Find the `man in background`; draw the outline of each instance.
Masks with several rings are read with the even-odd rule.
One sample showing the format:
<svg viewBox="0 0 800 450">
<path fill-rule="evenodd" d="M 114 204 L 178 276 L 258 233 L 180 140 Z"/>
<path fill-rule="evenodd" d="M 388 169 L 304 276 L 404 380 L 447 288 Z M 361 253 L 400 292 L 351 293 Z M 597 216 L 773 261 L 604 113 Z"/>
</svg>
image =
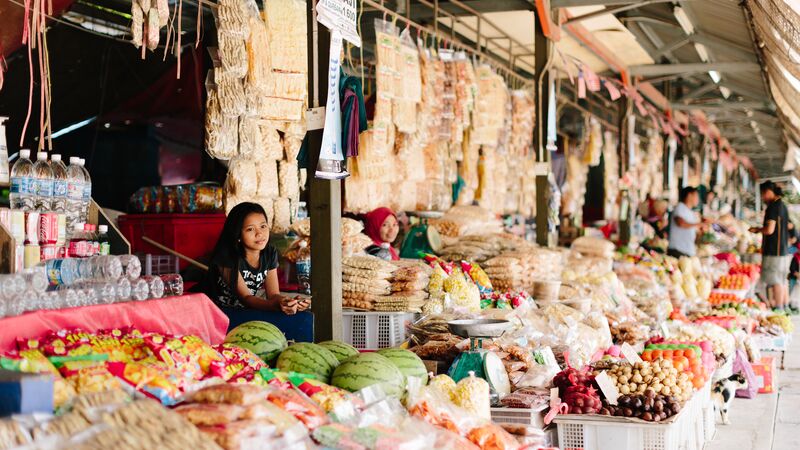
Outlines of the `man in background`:
<svg viewBox="0 0 800 450">
<path fill-rule="evenodd" d="M 780 310 L 785 310 L 789 305 L 788 278 L 790 267 L 791 257 L 788 250 L 789 232 L 789 218 L 788 211 L 781 198 L 782 192 L 781 188 L 771 181 L 767 181 L 761 184 L 761 193 L 762 199 L 767 206 L 762 227 L 754 227 L 749 230 L 754 233 L 759 233 L 763 234 L 762 245 L 762 268 L 761 277 L 767 287 L 767 293 L 771 307 Z"/>
</svg>

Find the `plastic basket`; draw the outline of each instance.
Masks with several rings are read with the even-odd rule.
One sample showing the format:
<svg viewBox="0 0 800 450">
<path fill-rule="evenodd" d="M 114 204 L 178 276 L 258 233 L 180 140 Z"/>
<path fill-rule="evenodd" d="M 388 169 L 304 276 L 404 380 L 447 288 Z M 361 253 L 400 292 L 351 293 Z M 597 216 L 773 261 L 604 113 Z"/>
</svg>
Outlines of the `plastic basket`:
<svg viewBox="0 0 800 450">
<path fill-rule="evenodd" d="M 696 422 L 700 422 L 697 416 L 700 409 L 698 399 L 694 398 L 689 401 L 678 415 L 670 421 L 662 423 L 649 423 L 618 417 L 594 415 L 558 415 L 554 420 L 558 429 L 559 447 L 563 450 L 672 450 L 702 450 L 705 436 L 699 437 Z"/>
<path fill-rule="evenodd" d="M 406 340 L 406 324 L 415 321 L 417 313 L 393 312 L 365 312 L 343 311 L 343 336 L 345 342 L 360 350 L 371 350 L 399 346 Z"/>
<path fill-rule="evenodd" d="M 547 404 L 535 409 L 523 408 L 491 408 L 491 418 L 493 422 L 504 424 L 532 425 L 541 428 L 545 427 L 543 414 L 541 413 L 547 408 Z"/>
<path fill-rule="evenodd" d="M 160 275 L 178 273 L 180 272 L 179 261 L 177 257 L 170 255 L 157 255 L 147 254 L 145 255 L 137 255 L 142 263 L 142 275 Z"/>
</svg>

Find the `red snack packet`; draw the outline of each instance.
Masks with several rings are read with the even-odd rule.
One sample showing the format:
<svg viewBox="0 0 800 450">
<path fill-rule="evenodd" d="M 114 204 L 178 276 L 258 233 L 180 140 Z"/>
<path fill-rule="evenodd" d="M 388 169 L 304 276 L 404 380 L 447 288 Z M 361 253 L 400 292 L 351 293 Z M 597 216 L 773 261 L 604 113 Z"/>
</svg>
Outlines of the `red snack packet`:
<svg viewBox="0 0 800 450">
<path fill-rule="evenodd" d="M 298 392 L 291 389 L 287 390 L 273 389 L 267 394 L 267 400 L 291 414 L 299 420 L 310 430 L 314 429 L 329 422 L 326 412 L 319 406 L 309 399 Z"/>
</svg>

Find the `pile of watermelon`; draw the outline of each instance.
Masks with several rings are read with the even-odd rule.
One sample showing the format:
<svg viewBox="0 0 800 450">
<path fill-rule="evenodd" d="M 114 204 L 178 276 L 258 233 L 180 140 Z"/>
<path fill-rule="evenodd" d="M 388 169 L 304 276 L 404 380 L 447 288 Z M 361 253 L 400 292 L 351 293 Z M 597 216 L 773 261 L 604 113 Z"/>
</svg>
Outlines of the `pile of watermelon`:
<svg viewBox="0 0 800 450">
<path fill-rule="evenodd" d="M 313 375 L 318 379 L 339 388 L 353 392 L 378 384 L 388 395 L 402 396 L 408 377 L 419 377 L 425 385 L 428 381 L 427 369 L 421 359 L 411 351 L 398 348 L 383 349 L 376 352 L 362 353 L 346 343 L 335 341 L 328 341 L 317 344 L 302 342 L 288 346 L 286 338 L 278 328 L 268 322 L 252 321 L 237 326 L 226 337 L 225 342 L 250 350 L 267 363 L 274 362 L 275 367 L 284 372 L 294 372 Z"/>
</svg>

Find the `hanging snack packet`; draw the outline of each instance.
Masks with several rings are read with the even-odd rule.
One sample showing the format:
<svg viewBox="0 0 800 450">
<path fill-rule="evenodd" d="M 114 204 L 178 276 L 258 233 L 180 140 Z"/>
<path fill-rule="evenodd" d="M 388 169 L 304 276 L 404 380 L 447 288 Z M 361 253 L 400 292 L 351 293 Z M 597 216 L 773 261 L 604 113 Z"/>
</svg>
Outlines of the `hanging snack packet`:
<svg viewBox="0 0 800 450">
<path fill-rule="evenodd" d="M 461 261 L 460 265 L 465 274 L 477 285 L 482 295 L 487 295 L 492 293 L 493 289 L 490 279 L 486 273 L 478 264 L 465 261 Z"/>
</svg>

